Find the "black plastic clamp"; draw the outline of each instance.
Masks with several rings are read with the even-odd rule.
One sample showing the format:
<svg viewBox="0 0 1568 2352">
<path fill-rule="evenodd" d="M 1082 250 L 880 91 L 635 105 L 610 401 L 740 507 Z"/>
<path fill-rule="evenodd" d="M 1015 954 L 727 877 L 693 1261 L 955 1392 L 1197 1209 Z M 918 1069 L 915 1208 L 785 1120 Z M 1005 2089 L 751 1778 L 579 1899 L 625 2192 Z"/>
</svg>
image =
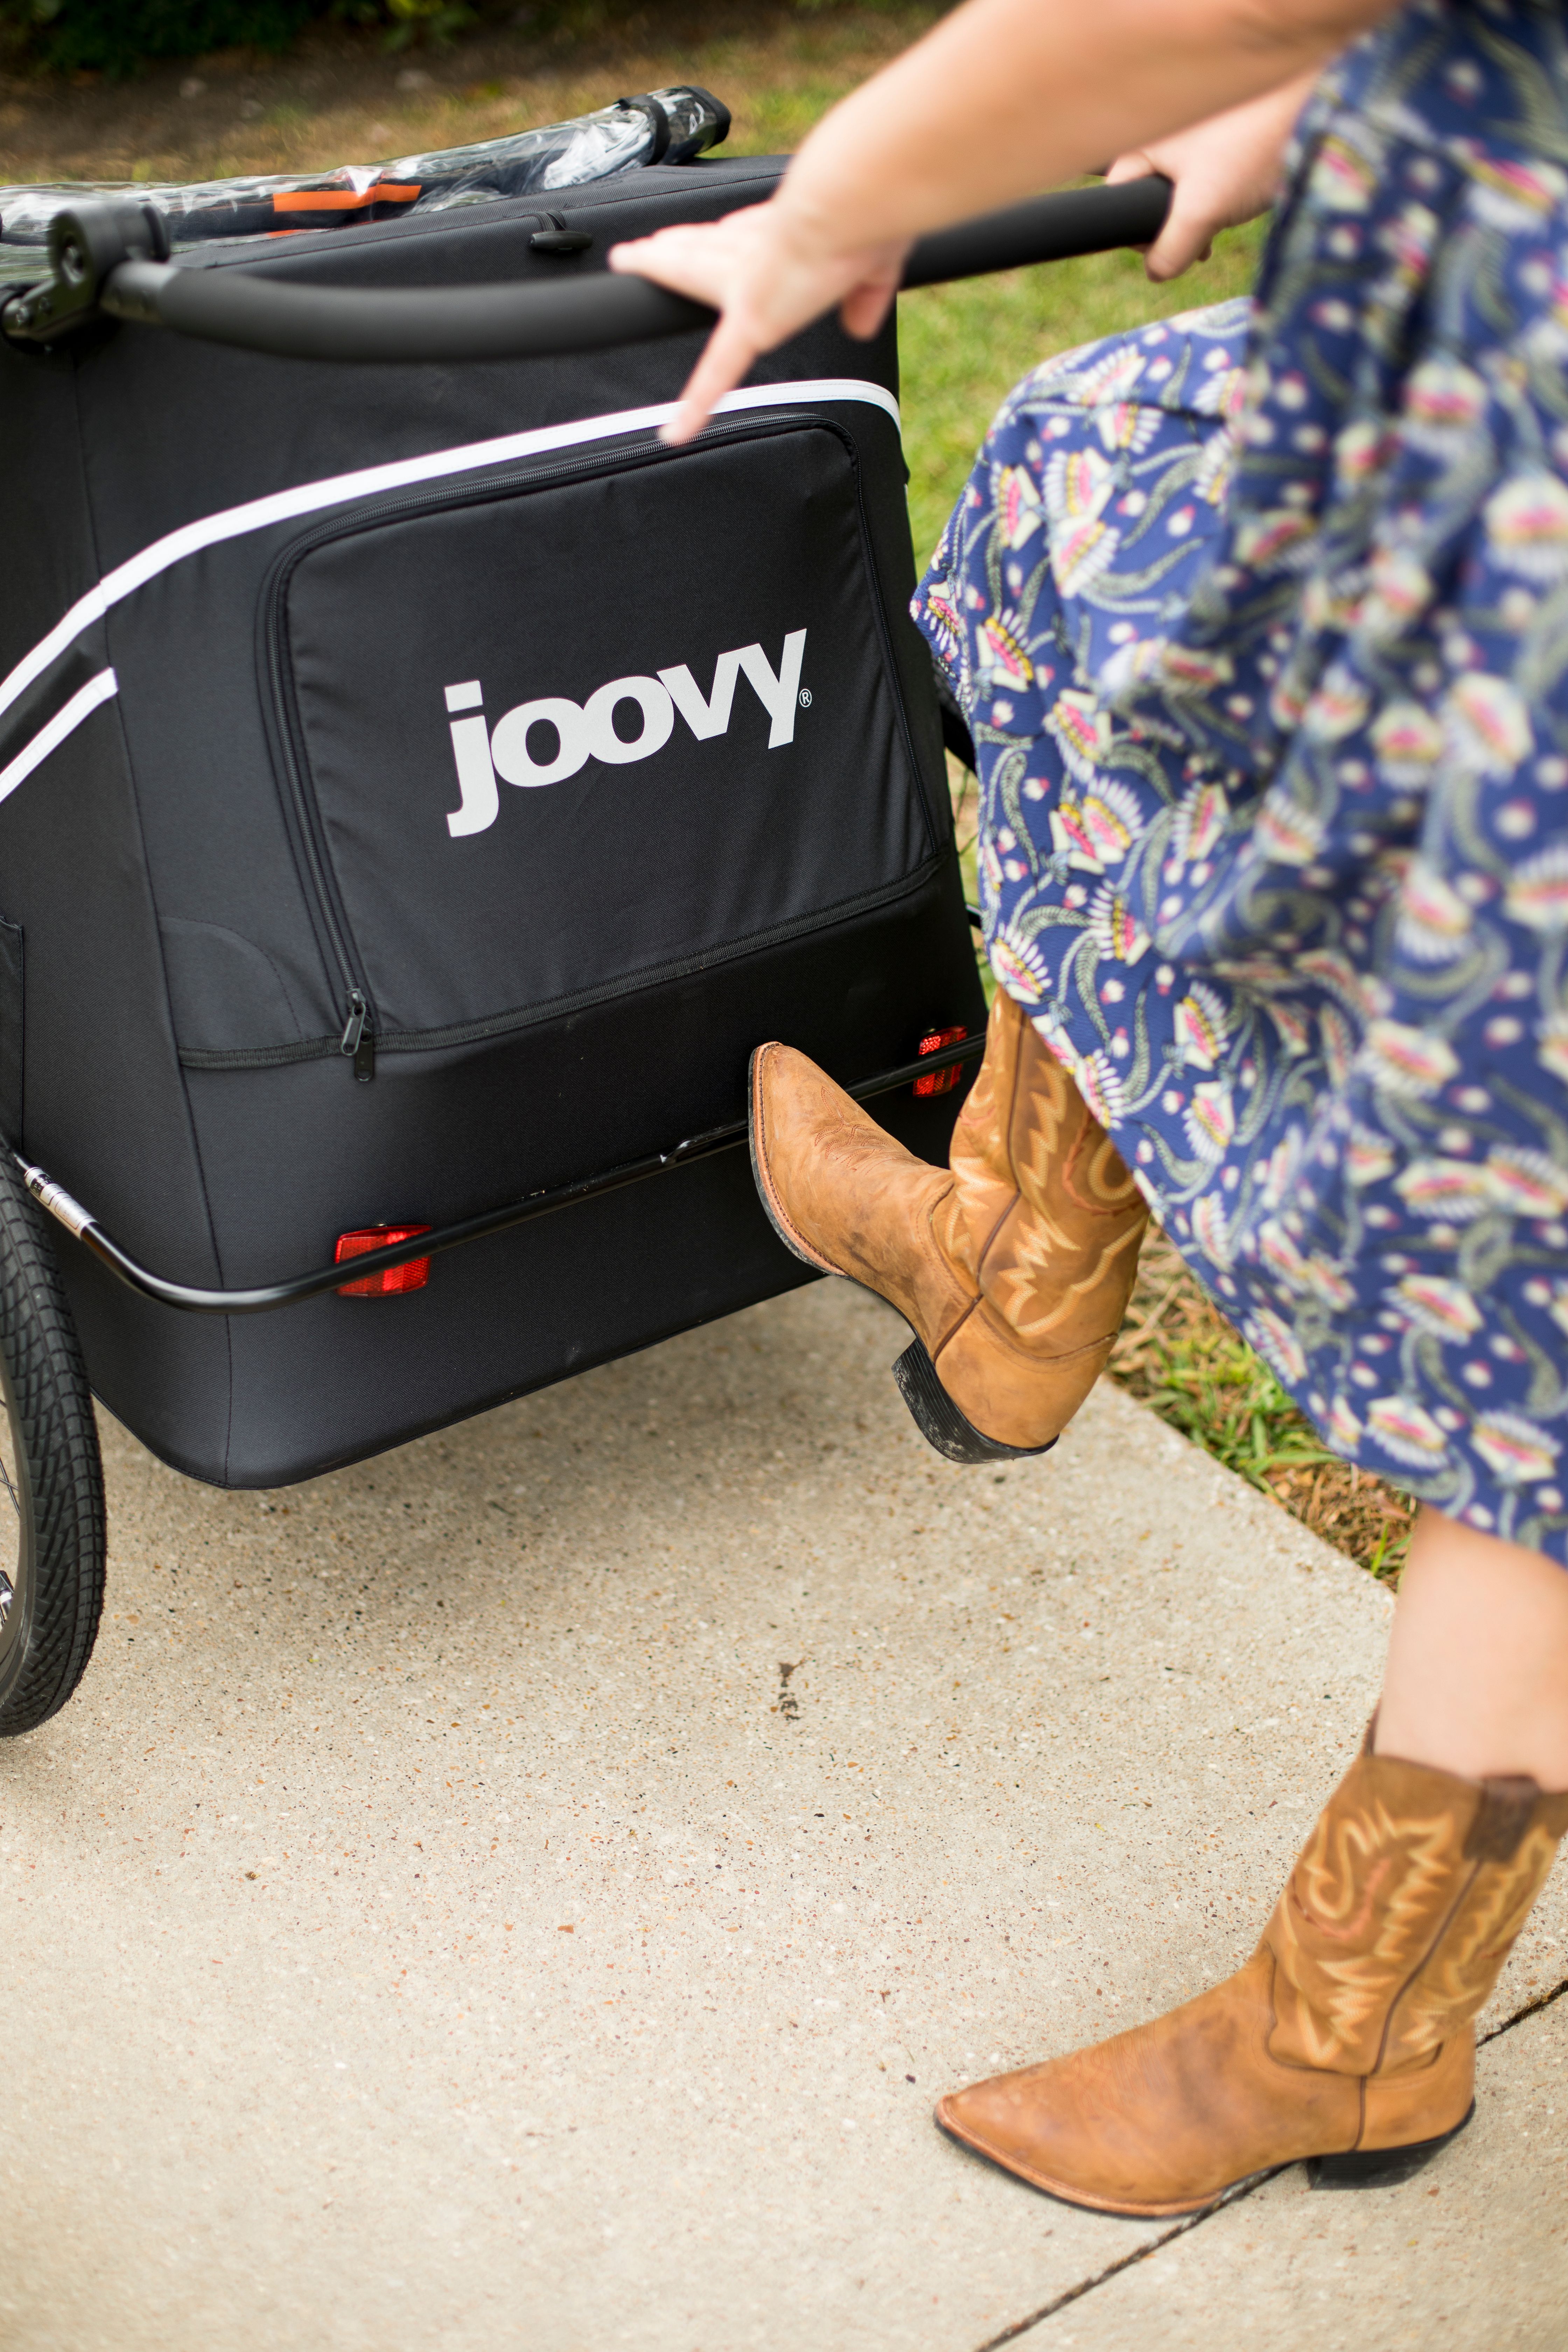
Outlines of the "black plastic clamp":
<svg viewBox="0 0 1568 2352">
<path fill-rule="evenodd" d="M 100 311 L 104 286 L 111 272 L 130 260 L 168 262 L 170 250 L 166 221 L 154 205 L 92 203 L 55 215 L 49 228 L 50 278 L 16 294 L 0 309 L 0 330 L 9 341 L 38 346 L 52 343 L 91 321 Z"/>
</svg>

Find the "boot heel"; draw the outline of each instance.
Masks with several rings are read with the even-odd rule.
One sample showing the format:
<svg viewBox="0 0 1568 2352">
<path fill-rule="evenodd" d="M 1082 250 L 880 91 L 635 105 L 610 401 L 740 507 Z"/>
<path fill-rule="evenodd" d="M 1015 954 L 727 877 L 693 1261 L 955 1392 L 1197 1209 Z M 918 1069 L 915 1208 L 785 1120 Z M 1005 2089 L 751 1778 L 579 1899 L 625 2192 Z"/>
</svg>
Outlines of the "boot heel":
<svg viewBox="0 0 1568 2352">
<path fill-rule="evenodd" d="M 1014 1447 L 987 1437 L 972 1424 L 944 1390 L 924 1343 L 916 1338 L 894 1364 L 894 1380 L 911 1415 L 928 1443 L 949 1462 L 970 1465 L 1027 1458 L 1050 1451 L 1057 1440 L 1037 1448 Z"/>
<path fill-rule="evenodd" d="M 1353 2151 L 1310 2159 L 1308 2168 L 1311 2189 L 1348 2189 L 1371 2186 L 1394 2186 L 1414 2177 L 1468 2126 L 1475 2113 L 1474 2101 L 1458 2124 L 1441 2135 L 1422 2141 L 1387 2149 Z"/>
</svg>

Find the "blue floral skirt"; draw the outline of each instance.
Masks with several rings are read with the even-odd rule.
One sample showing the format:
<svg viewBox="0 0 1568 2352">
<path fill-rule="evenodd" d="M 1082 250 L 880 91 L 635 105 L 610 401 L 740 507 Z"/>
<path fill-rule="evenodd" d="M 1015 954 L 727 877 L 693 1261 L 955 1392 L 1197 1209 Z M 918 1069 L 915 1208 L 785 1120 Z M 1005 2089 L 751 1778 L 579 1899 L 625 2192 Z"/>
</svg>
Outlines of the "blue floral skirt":
<svg viewBox="0 0 1568 2352">
<path fill-rule="evenodd" d="M 971 721 L 982 791 L 981 896 L 993 968 L 1077 1077 L 1183 1255 L 1337 1451 L 1468 1523 L 1568 1561 L 1568 176 L 1540 151 L 1548 117 L 1568 141 L 1563 12 L 1533 0 L 1419 0 L 1342 59 L 1308 111 L 1255 300 L 1201 310 L 1051 361 L 1019 385 L 999 414 L 912 608 Z"/>
</svg>

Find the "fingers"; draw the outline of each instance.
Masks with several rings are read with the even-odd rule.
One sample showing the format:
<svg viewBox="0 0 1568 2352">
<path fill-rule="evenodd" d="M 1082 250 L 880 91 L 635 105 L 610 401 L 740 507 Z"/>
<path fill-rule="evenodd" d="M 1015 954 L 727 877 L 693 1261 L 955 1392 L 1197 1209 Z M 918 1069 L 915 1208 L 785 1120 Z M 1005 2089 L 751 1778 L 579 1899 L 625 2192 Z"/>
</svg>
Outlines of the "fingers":
<svg viewBox="0 0 1568 2352">
<path fill-rule="evenodd" d="M 616 273 L 640 275 L 689 299 L 707 302 L 723 313 L 683 392 L 675 415 L 662 430 L 661 437 L 673 446 L 693 439 L 710 419 L 716 402 L 742 381 L 765 341 L 748 320 L 744 308 L 745 242 L 754 224 L 743 221 L 672 228 L 610 249 L 607 266 Z"/>
<path fill-rule="evenodd" d="M 721 308 L 733 271 L 732 257 L 713 229 L 676 227 L 649 237 L 615 246 L 606 257 L 609 268 L 615 273 L 642 276 L 679 294 Z"/>
<path fill-rule="evenodd" d="M 733 311 L 723 317 L 713 331 L 683 391 L 674 416 L 661 430 L 660 436 L 668 446 L 680 446 L 695 438 L 710 420 L 715 406 L 723 394 L 736 388 L 744 379 L 763 346 Z"/>
<path fill-rule="evenodd" d="M 1155 283 L 1166 282 L 1183 274 L 1196 262 L 1208 257 L 1214 236 L 1222 225 L 1212 205 L 1192 198 L 1185 198 L 1178 183 L 1165 225 L 1145 254 L 1146 276 Z"/>
<path fill-rule="evenodd" d="M 886 245 L 849 254 L 825 249 L 819 239 L 800 234 L 776 199 L 712 224 L 676 227 L 611 249 L 607 263 L 616 273 L 638 275 L 721 313 L 663 437 L 672 445 L 689 441 L 709 422 L 717 402 L 743 380 L 756 358 L 837 307 L 847 332 L 865 340 L 877 333 L 896 294 L 905 247 Z"/>
<path fill-rule="evenodd" d="M 1214 205 L 1184 173 L 1168 149 L 1157 156 L 1141 149 L 1118 157 L 1104 175 L 1112 184 L 1160 173 L 1173 181 L 1170 207 L 1164 226 L 1152 244 L 1143 249 L 1147 278 L 1159 284 L 1178 277 L 1198 260 L 1207 259 L 1215 233 L 1224 224 Z"/>
<path fill-rule="evenodd" d="M 869 280 L 853 289 L 840 306 L 840 322 L 847 333 L 858 340 L 871 341 L 879 332 L 897 295 L 899 280 L 894 277 Z"/>
</svg>

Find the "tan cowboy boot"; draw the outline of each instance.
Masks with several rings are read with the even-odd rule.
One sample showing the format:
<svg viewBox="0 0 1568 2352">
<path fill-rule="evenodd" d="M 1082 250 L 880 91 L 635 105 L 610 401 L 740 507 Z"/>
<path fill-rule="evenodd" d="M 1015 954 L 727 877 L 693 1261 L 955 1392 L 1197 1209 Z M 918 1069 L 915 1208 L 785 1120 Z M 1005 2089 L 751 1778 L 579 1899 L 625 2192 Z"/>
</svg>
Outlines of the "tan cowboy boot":
<svg viewBox="0 0 1568 2352">
<path fill-rule="evenodd" d="M 973 1463 L 1046 1451 L 1082 1403 L 1108 1358 L 1130 1296 L 1149 1210 L 1109 1137 L 1088 1111 L 1073 1082 L 1014 1001 L 999 992 L 991 1013 L 984 1062 L 953 1130 L 950 1170 L 932 1169 L 888 1134 L 804 1055 L 778 1043 L 761 1046 L 752 1058 L 752 1156 L 760 1197 L 782 1241 L 806 1263 L 868 1286 L 899 1308 L 916 1336 L 894 1369 L 899 1386 L 922 1433 L 949 1460 Z"/>
<path fill-rule="evenodd" d="M 1368 1742 L 1314 1827 L 1254 1955 L 1234 1977 L 1163 2018 L 1077 2053 L 975 2084 L 940 2101 L 936 2119 L 955 2139 L 1067 2202 L 1121 2214 L 1159 2217 L 1199 2210 L 1233 2184 L 1301 2158 L 1316 2158 L 1315 2178 L 1339 2186 L 1415 2170 L 1468 2122 L 1473 2108 L 1474 2021 L 1546 1877 L 1568 1818 L 1568 1794 L 1544 1796 L 1531 1779 L 1474 1781 L 1373 1753 Z"/>
</svg>

